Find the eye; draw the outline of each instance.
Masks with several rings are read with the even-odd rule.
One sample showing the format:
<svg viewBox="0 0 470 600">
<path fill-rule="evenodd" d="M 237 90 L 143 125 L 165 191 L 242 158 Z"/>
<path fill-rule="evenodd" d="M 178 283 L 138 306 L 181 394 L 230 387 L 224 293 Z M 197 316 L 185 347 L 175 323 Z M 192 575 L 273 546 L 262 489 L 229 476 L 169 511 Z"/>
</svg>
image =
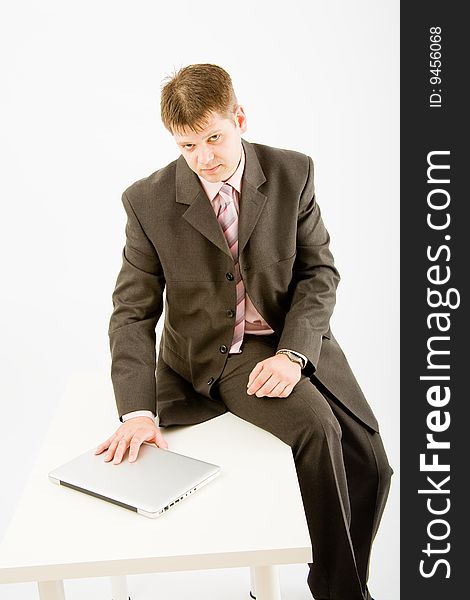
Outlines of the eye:
<svg viewBox="0 0 470 600">
<path fill-rule="evenodd" d="M 186 150 L 190 150 L 195 146 L 192 144 L 184 144 L 183 147 Z"/>
<path fill-rule="evenodd" d="M 220 134 L 216 134 L 212 135 L 209 139 L 209 141 L 214 142 L 219 140 L 221 136 Z"/>
</svg>

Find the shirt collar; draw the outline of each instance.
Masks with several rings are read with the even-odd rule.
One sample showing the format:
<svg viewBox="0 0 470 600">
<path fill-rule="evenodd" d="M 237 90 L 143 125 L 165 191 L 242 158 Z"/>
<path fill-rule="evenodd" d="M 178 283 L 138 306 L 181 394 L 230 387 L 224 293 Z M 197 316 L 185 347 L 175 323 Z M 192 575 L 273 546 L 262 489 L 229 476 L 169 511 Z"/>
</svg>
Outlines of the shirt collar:
<svg viewBox="0 0 470 600">
<path fill-rule="evenodd" d="M 219 182 L 209 182 L 198 176 L 201 183 L 210 201 L 212 202 L 218 194 L 223 184 L 228 182 L 240 195 L 241 191 L 241 186 L 245 163 L 245 152 L 242 144 L 241 147 L 241 156 L 240 161 L 236 170 L 226 182 L 221 181 Z"/>
</svg>

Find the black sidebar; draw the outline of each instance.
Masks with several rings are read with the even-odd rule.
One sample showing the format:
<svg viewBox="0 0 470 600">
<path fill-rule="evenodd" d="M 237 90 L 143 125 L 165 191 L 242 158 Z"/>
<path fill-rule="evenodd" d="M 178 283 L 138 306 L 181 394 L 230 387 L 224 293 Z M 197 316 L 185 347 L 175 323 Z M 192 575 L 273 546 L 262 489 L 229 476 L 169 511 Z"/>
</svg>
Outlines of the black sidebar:
<svg viewBox="0 0 470 600">
<path fill-rule="evenodd" d="M 401 600 L 443 600 L 470 597 L 470 564 L 467 559 L 469 552 L 470 492 L 466 491 L 470 480 L 470 442 L 469 395 L 470 361 L 469 342 L 470 200 L 466 182 L 470 174 L 468 91 L 470 23 L 463 15 L 463 2 L 401 2 L 401 393 Z"/>
</svg>

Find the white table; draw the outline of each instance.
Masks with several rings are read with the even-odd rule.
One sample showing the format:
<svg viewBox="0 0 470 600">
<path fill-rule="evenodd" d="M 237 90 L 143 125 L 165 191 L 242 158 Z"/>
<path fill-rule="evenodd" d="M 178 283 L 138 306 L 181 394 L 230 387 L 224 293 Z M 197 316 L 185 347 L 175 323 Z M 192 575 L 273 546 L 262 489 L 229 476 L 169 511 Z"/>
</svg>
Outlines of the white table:
<svg viewBox="0 0 470 600">
<path fill-rule="evenodd" d="M 0 546 L 0 583 L 38 582 L 40 600 L 63 600 L 64 594 L 63 579 L 111 576 L 113 600 L 127 600 L 126 575 L 164 571 L 178 571 L 247 566 L 251 568 L 251 584 L 258 600 L 280 600 L 278 565 L 312 562 L 312 551 L 291 449 L 272 435 L 228 413 L 202 424 L 162 430 L 171 450 L 221 465 L 222 471 L 219 477 L 157 519 L 146 518 L 126 509 L 50 482 L 46 474 L 53 468 L 95 446 L 112 433 L 118 424 L 111 383 L 106 376 L 80 374 L 71 379 L 60 402 L 21 498 Z M 94 413 L 93 421 L 84 417 Z"/>
</svg>

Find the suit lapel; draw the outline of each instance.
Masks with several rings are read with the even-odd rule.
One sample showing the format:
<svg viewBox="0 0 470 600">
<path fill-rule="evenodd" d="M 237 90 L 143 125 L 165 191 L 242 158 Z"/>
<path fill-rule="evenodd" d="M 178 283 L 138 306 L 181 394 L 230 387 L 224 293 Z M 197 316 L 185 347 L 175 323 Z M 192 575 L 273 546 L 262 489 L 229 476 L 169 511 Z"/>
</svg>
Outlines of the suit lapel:
<svg viewBox="0 0 470 600">
<path fill-rule="evenodd" d="M 232 256 L 228 247 L 225 237 L 219 224 L 211 204 L 196 175 L 188 166 L 182 155 L 177 161 L 176 172 L 176 202 L 188 205 L 187 209 L 182 215 L 185 220 L 212 243 L 231 258 Z"/>
<path fill-rule="evenodd" d="M 189 167 L 181 155 L 176 164 L 176 202 L 189 206 L 182 216 L 192 226 L 222 251 L 231 257 L 227 242 L 218 222 L 212 206 L 203 189 L 196 174 Z M 239 255 L 242 252 L 256 225 L 267 198 L 257 189 L 266 179 L 256 154 L 251 144 L 242 139 L 243 146 L 245 150 L 246 162 L 242 182 L 242 190 L 240 200 L 239 231 Z"/>
<path fill-rule="evenodd" d="M 249 239 L 257 223 L 266 201 L 268 198 L 257 189 L 266 181 L 266 179 L 255 151 L 250 143 L 242 139 L 246 159 L 244 172 L 242 180 L 242 185 L 240 201 L 239 230 L 239 254 L 240 256 Z"/>
</svg>

